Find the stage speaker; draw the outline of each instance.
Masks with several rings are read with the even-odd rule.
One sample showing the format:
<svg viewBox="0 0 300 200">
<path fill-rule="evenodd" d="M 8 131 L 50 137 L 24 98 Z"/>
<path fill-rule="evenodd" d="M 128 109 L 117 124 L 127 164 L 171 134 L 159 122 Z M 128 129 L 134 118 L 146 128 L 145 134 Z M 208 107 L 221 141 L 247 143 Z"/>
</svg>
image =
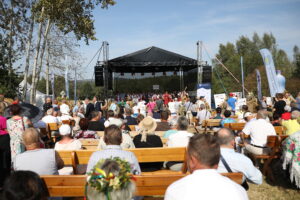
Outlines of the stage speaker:
<svg viewBox="0 0 300 200">
<path fill-rule="evenodd" d="M 104 86 L 104 67 L 102 66 L 95 66 L 94 73 L 95 71 L 95 85 L 98 86 Z"/>
<path fill-rule="evenodd" d="M 211 83 L 212 81 L 212 67 L 208 65 L 204 66 L 203 66 L 202 81 L 202 83 Z"/>
</svg>

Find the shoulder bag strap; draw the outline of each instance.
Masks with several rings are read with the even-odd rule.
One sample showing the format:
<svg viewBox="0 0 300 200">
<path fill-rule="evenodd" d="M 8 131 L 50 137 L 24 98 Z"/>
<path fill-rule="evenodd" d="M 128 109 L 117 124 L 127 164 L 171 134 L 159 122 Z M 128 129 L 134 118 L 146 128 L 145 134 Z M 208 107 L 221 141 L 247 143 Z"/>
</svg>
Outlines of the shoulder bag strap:
<svg viewBox="0 0 300 200">
<path fill-rule="evenodd" d="M 226 169 L 230 174 L 232 171 L 228 164 L 225 160 L 221 154 L 221 160 Z"/>
</svg>

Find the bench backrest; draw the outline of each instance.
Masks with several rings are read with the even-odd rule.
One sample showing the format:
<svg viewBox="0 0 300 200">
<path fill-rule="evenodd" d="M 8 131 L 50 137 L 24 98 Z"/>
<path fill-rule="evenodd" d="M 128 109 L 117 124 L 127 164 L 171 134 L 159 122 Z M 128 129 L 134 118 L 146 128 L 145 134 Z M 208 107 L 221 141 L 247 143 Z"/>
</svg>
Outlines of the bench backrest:
<svg viewBox="0 0 300 200">
<path fill-rule="evenodd" d="M 59 129 L 58 124 L 56 123 L 50 123 L 46 124 L 48 125 L 48 130 L 51 131 L 58 131 Z"/>
<path fill-rule="evenodd" d="M 276 134 L 281 136 L 281 134 L 282 136 L 284 131 L 283 130 L 283 126 L 274 126 L 274 127 Z"/>
<path fill-rule="evenodd" d="M 245 123 L 230 123 L 230 127 L 229 128 L 235 131 L 242 131 L 245 125 Z"/>
<path fill-rule="evenodd" d="M 81 141 L 82 147 L 83 147 L 88 150 L 96 150 L 98 146 L 99 142 L 99 139 L 79 139 L 80 143 Z"/>
<path fill-rule="evenodd" d="M 86 175 L 45 175 L 41 177 L 47 186 L 49 193 L 50 197 L 83 197 L 85 194 Z M 187 175 L 183 174 L 164 174 L 162 175 L 138 175 L 134 176 L 136 180 L 135 185 L 136 183 L 136 189 L 135 196 L 145 196 L 164 195 L 166 190 L 169 185 Z M 227 177 L 239 184 L 241 184 L 243 175 L 242 173 L 223 173 L 221 174 Z"/>
</svg>

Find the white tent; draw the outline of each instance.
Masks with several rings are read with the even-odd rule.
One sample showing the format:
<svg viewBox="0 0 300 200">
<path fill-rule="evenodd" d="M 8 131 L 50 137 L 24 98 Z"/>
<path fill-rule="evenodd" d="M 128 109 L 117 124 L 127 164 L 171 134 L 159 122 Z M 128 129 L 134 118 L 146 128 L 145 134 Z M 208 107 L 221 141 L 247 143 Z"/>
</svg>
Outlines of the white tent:
<svg viewBox="0 0 300 200">
<path fill-rule="evenodd" d="M 40 108 L 42 108 L 42 107 L 45 102 L 46 94 L 44 94 L 41 92 L 37 90 L 36 93 L 36 100 L 35 98 L 36 102 L 35 105 Z M 22 101 L 29 102 L 30 102 L 30 95 L 31 85 L 27 83 L 26 99 Z M 25 81 L 23 80 L 19 85 L 19 94 L 23 94 L 24 83 Z"/>
</svg>

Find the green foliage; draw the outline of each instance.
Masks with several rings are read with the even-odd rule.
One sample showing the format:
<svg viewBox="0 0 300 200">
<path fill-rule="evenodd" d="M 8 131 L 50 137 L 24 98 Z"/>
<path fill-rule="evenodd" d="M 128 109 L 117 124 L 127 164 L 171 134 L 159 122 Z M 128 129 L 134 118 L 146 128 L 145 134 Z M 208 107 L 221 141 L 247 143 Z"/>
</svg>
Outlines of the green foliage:
<svg viewBox="0 0 300 200">
<path fill-rule="evenodd" d="M 36 3 L 33 9 L 33 13 L 38 17 L 35 18 L 39 19 L 41 17 L 43 22 L 45 18 L 48 19 L 57 26 L 60 30 L 66 34 L 72 32 L 73 32 L 78 40 L 84 38 L 87 44 L 89 39 L 96 40 L 95 35 L 95 30 L 92 11 L 97 5 L 101 4 L 101 8 L 106 8 L 110 5 L 114 5 L 116 3 L 112 0 L 88 0 L 90 1 L 82 0 L 41 0 Z M 41 13 L 43 7 L 44 9 L 44 13 Z"/>
<path fill-rule="evenodd" d="M 292 76 L 293 72 L 293 63 L 289 60 L 287 55 L 285 51 L 281 49 L 277 49 L 277 45 L 275 37 L 271 34 L 266 33 L 261 37 L 256 33 L 254 33 L 252 39 L 246 36 L 242 36 L 234 43 L 227 43 L 226 45 L 220 44 L 218 53 L 216 56 L 234 75 L 241 83 L 241 68 L 240 59 L 243 55 L 243 63 L 245 79 L 245 87 L 251 92 L 256 93 L 256 80 L 255 69 L 259 69 L 262 77 L 262 81 L 263 95 L 269 95 L 269 91 L 268 86 L 267 79 L 263 65 L 263 61 L 261 56 L 259 52 L 260 49 L 265 48 L 269 49 L 273 56 L 274 62 L 276 69 L 281 70 L 283 75 L 288 79 Z M 228 92 L 242 91 L 242 86 L 235 81 L 230 75 L 218 62 L 214 60 L 213 63 L 214 67 L 213 80 L 213 93 L 224 93 L 224 88 L 222 87 L 222 83 Z M 219 73 L 220 79 L 218 76 Z M 216 70 L 218 73 L 217 75 Z M 287 87 L 288 90 L 288 84 Z"/>
</svg>

